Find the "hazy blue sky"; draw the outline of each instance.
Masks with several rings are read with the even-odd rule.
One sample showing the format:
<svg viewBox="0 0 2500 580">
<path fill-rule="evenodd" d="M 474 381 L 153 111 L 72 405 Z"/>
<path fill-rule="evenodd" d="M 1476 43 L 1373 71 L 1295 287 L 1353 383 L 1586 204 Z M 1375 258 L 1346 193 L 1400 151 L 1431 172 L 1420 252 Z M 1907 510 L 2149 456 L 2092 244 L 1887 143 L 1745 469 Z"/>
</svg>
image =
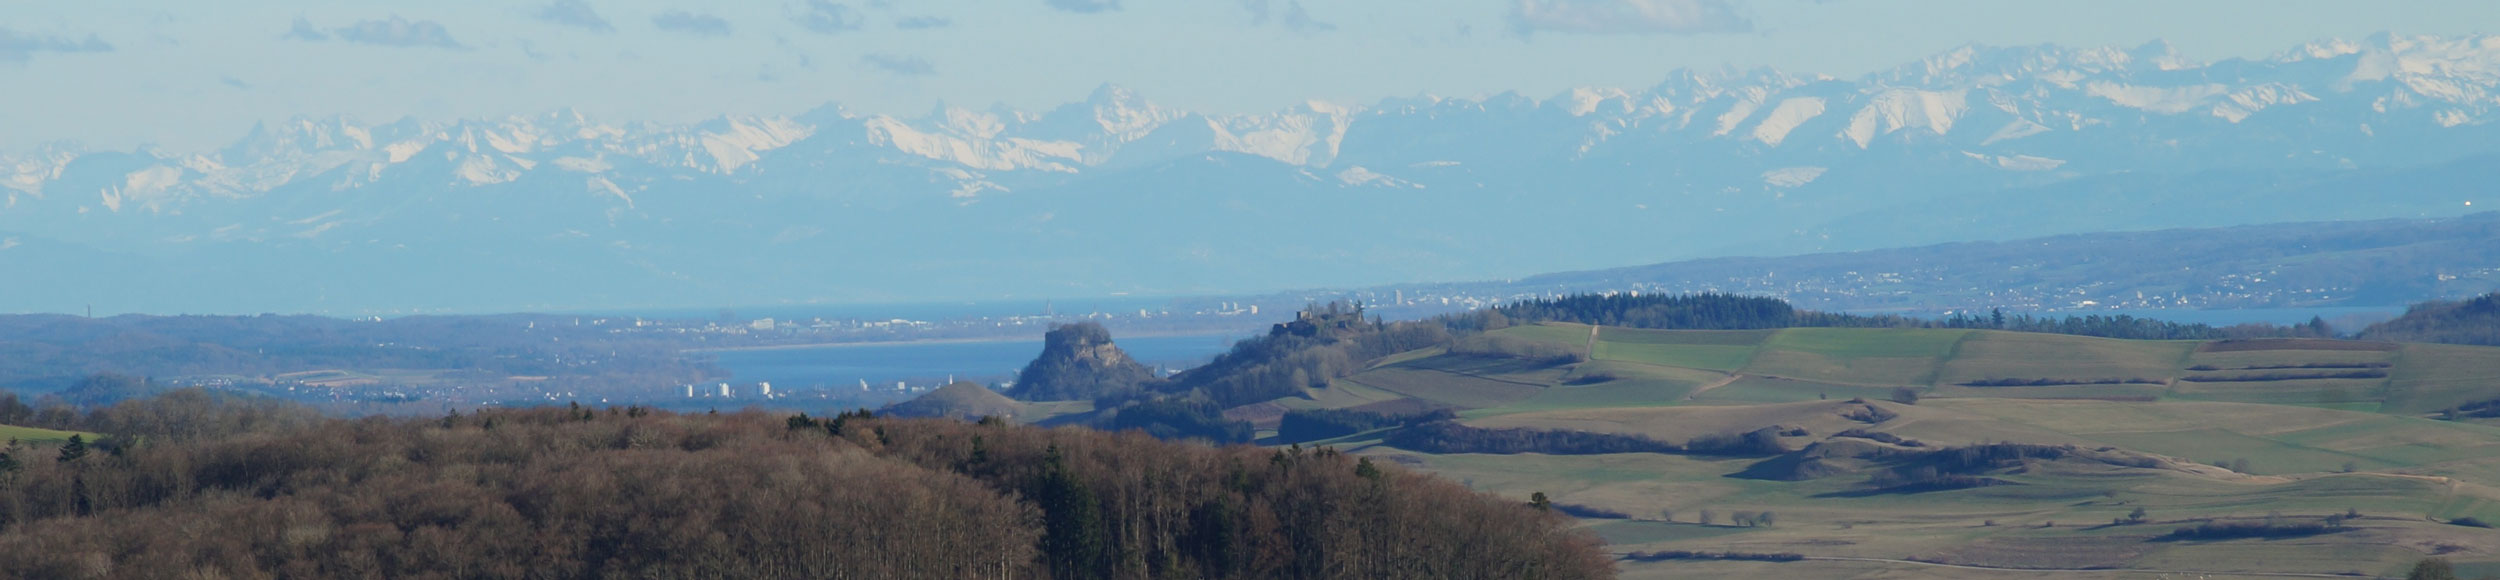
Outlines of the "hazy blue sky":
<svg viewBox="0 0 2500 580">
<path fill-rule="evenodd" d="M 215 1 L 9 0 L 0 11 L 0 149 L 68 138 L 108 149 L 153 143 L 179 152 L 223 145 L 257 121 L 342 113 L 370 121 L 500 116 L 572 107 L 601 120 L 681 122 L 725 114 L 794 114 L 833 101 L 860 112 L 919 114 L 937 102 L 1041 108 L 1081 99 L 1103 82 L 1125 85 L 1162 104 L 1212 112 L 1262 112 L 1309 99 L 1356 102 L 1419 94 L 1476 95 L 1513 90 L 1541 98 L 1574 86 L 1648 87 L 1676 67 L 1760 66 L 1852 77 L 1966 44 L 2137 45 L 2159 37 L 2198 60 L 2266 56 L 2315 38 L 2361 38 L 2376 32 L 2453 35 L 2500 32 L 2500 10 L 2488 0 L 2351 1 L 2237 0 L 2062 1 L 1968 0 L 782 0 L 724 3 L 677 0 L 448 1 Z"/>
</svg>

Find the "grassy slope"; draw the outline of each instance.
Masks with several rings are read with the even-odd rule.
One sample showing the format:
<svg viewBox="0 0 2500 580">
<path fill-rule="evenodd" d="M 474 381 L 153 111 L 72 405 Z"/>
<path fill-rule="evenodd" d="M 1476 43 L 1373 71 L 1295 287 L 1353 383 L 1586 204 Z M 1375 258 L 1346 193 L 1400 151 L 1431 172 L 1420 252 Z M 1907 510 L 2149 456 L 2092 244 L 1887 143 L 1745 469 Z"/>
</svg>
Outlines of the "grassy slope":
<svg viewBox="0 0 2500 580">
<path fill-rule="evenodd" d="M 1733 371 L 1743 368 L 1754 357 L 1763 341 L 1772 335 L 1772 331 L 1658 331 L 1608 327 L 1601 330 L 1594 359 L 1722 371 Z"/>
<path fill-rule="evenodd" d="M 1663 331 L 1601 327 L 1592 362 L 1561 370 L 1444 368 L 1477 364 L 1430 349 L 1394 356 L 1351 381 L 1390 392 L 1495 414 L 1532 400 L 1537 410 L 1606 404 L 1677 405 L 1678 396 L 1712 404 L 1787 402 L 1827 398 L 1886 397 L 1897 385 L 1924 389 L 1930 397 L 2220 401 L 2304 406 L 2417 416 L 2500 394 L 2500 349 L 2412 344 L 2391 352 L 2294 349 L 2198 352 L 2194 341 L 2137 341 L 1998 331 L 1802 328 L 1773 331 Z M 2182 380 L 2254 374 L 2324 374 L 2362 369 L 2266 369 L 2257 367 L 2357 363 L 2392 363 L 2388 378 L 2326 378 L 2260 381 Z M 1588 347 L 1588 325 L 1542 324 L 1496 330 L 1499 335 L 1554 343 L 1576 351 Z M 1627 384 L 1602 384 L 1583 392 L 1539 392 L 1591 374 L 1621 376 Z M 2120 379 L 2131 383 L 2000 387 L 1962 385 L 1993 378 L 2085 383 Z M 1313 395 L 1321 400 L 1284 403 L 1291 407 L 1345 407 L 1378 399 Z M 1734 376 L 1731 382 L 1711 377 L 1714 373 Z"/>
<path fill-rule="evenodd" d="M 1581 365 L 1560 385 L 1549 387 L 1527 399 L 1497 408 L 1502 412 L 1519 412 L 1584 408 L 1606 408 L 1675 405 L 1681 404 L 1699 387 L 1725 378 L 1724 374 L 1694 369 L 1600 360 Z M 1577 384 L 1580 377 L 1612 377 L 1612 380 L 1587 384 Z"/>
<path fill-rule="evenodd" d="M 1780 402 L 1832 397 L 1885 396 L 1893 386 L 1919 387 L 1941 397 L 2170 399 L 2278 404 L 2415 415 L 2500 396 L 2500 349 L 2441 345 L 2408 345 L 2393 351 L 2304 350 L 2300 349 L 2200 352 L 2196 341 L 2139 341 L 2031 333 L 1920 329 L 1797 328 L 1774 331 L 1662 331 L 1601 327 L 1592 365 L 1623 363 L 1741 374 L 1736 383 L 1697 395 L 1696 400 L 1723 402 Z M 2323 374 L 2362 369 L 2246 369 L 2251 367 L 2388 362 L 2388 378 L 2347 378 L 2264 381 L 2191 381 L 2178 379 L 2254 374 Z M 1589 342 L 1587 325 L 1544 324 L 1496 330 L 1503 336 L 1553 342 L 1577 350 Z M 2141 380 L 2159 384 L 2092 384 L 2010 387 L 1963 386 L 1959 383 L 1992 379 L 2046 379 L 2057 381 Z M 1421 353 L 1405 362 L 1431 358 Z"/>
<path fill-rule="evenodd" d="M 1519 496 L 1542 490 L 1558 501 L 1615 510 L 1654 520 L 1666 509 L 1681 523 L 1605 521 L 1622 540 L 1616 549 L 1673 549 L 1801 552 L 1821 556 L 1888 558 L 1951 556 L 1952 560 L 1982 563 L 2035 540 L 2068 544 L 2085 553 L 2061 555 L 2073 566 L 2143 566 L 2181 559 L 2202 559 L 2206 565 L 2186 569 L 2317 571 L 2323 563 L 2341 561 L 2367 572 L 2380 572 L 2419 557 L 2419 552 L 2378 542 L 2399 541 L 2476 543 L 2475 531 L 2421 521 L 2421 514 L 2447 511 L 2455 494 L 2436 480 L 2375 474 L 2329 475 L 2290 481 L 2228 480 L 2155 470 L 2071 469 L 2053 465 L 2010 477 L 2026 485 L 1873 497 L 1822 497 L 1852 481 L 1776 482 L 1728 478 L 1749 462 L 1640 454 L 1561 457 L 1408 454 L 1428 468 L 1486 491 Z M 2303 540 L 2172 543 L 2145 541 L 2199 517 L 2260 517 L 2276 510 L 2290 516 L 2319 516 L 2349 509 L 2378 517 L 2357 523 L 2366 530 Z M 1705 528 L 1692 524 L 1703 509 L 1714 510 L 1723 525 L 1734 511 L 1776 511 L 1781 522 L 1773 528 Z M 2158 524 L 2089 529 L 2142 506 Z M 2288 544 L 2333 552 L 2333 559 L 2269 553 L 2272 547 Z M 2032 565 L 2060 563 L 2031 559 Z"/>
<path fill-rule="evenodd" d="M 1485 491 L 1518 497 L 1544 491 L 1556 501 L 1621 511 L 1649 521 L 1672 509 L 1677 522 L 1597 520 L 1619 551 L 1671 549 L 1797 552 L 1816 556 L 1939 560 L 1986 565 L 2161 568 L 2193 570 L 2387 573 L 2422 556 L 2408 545 L 2453 544 L 2499 548 L 2481 531 L 2423 521 L 2424 513 L 2445 517 L 2492 512 L 2489 495 L 2474 496 L 2481 508 L 2459 512 L 2452 487 L 2432 479 L 2374 474 L 2326 475 L 2287 481 L 2230 480 L 2154 470 L 2074 469 L 2052 464 L 2011 478 L 2023 485 L 1876 497 L 1828 497 L 1855 480 L 1780 482 L 1727 478 L 1749 462 L 1641 454 L 1560 457 L 1542 456 L 1423 455 L 1376 448 L 1368 452 L 1408 456 L 1422 466 Z M 2149 540 L 2199 518 L 2260 518 L 2273 511 L 2299 518 L 2341 513 L 2349 509 L 2374 517 L 2356 522 L 2357 531 L 2304 539 L 2174 543 Z M 1725 526 L 1735 511 L 1778 512 L 1780 524 L 1763 529 Z M 2157 524 L 2100 527 L 2140 506 Z M 1658 577 L 1711 577 L 1704 569 L 1656 570 Z M 1715 511 L 1719 527 L 1694 524 L 1701 510 Z"/>
<path fill-rule="evenodd" d="M 0 442 L 12 439 L 24 442 L 50 442 L 65 441 L 73 435 L 82 435 L 90 439 L 94 438 L 95 434 L 69 431 L 61 431 L 28 427 L 0 425 Z"/>
<path fill-rule="evenodd" d="M 2429 413 L 2460 404 L 2500 397 L 2500 348 L 2426 344 L 2408 344 L 2398 352 L 2397 363 L 2391 372 L 2385 412 L 2414 414 Z"/>
<path fill-rule="evenodd" d="M 2449 557 L 2471 565 L 2500 565 L 2500 536 L 2434 522 L 2457 517 L 2500 518 L 2500 428 L 2417 417 L 2458 403 L 2500 396 L 2500 349 L 2410 344 L 2397 351 L 2273 350 L 2198 353 L 2195 341 L 2132 341 L 1988 331 L 1825 329 L 1709 333 L 1603 328 L 1591 362 L 1554 369 L 1498 368 L 1417 353 L 1356 378 L 1362 385 L 1397 384 L 1371 393 L 1468 402 L 1471 425 L 1643 433 L 1671 440 L 1774 424 L 1805 427 L 1819 436 L 1863 425 L 1837 416 L 1861 396 L 1902 414 L 1876 429 L 1942 444 L 2012 441 L 2119 447 L 2197 462 L 2246 459 L 2253 476 L 2200 467 L 2179 471 L 2054 464 L 2010 477 L 2025 485 L 1865 498 L 1819 496 L 1849 489 L 1860 477 L 1780 483 L 1729 478 L 1752 461 L 1635 454 L 1569 457 L 1417 454 L 1375 445 L 1378 433 L 1354 437 L 1338 444 L 1390 456 L 1506 496 L 1545 491 L 1558 501 L 1618 510 L 1653 520 L 1660 509 L 1676 509 L 1679 523 L 1603 519 L 1594 525 L 1620 549 L 1795 551 L 1821 556 L 1936 559 L 1969 563 L 2032 562 L 2188 570 L 2394 573 L 2421 555 L 2420 547 L 2452 543 L 2468 549 Z M 2145 541 L 2198 517 L 2318 516 L 2347 509 L 2373 515 L 2352 532 L 2306 539 L 2178 543 Z M 1790 574 L 1812 568 L 1850 574 L 1877 572 L 1923 576 L 1961 572 L 1896 564 L 1819 562 L 1798 564 L 1684 563 L 1627 565 L 1627 577 L 1704 577 L 1755 569 Z M 2389 361 L 2389 378 L 2235 382 L 2176 382 L 2179 377 L 2247 373 L 2237 367 Z M 1966 388 L 1953 383 L 1991 378 L 2152 379 L 2170 384 Z M 1500 330 L 1503 335 L 1582 347 L 1590 337 L 1586 325 L 1541 325 Z M 1777 510 L 1777 528 L 1703 527 L 1690 522 L 1705 507 L 1723 523 L 1737 510 Z M 1880 402 L 1894 386 L 1928 387 L 1930 398 L 1918 407 Z M 2088 529 L 2142 506 L 2161 524 Z M 2056 400 L 2131 396 L 2144 401 Z M 1581 386 L 1591 375 L 1616 378 Z"/>
<path fill-rule="evenodd" d="M 2198 343 L 2190 341 L 2136 341 L 2030 333 L 1979 331 L 1964 343 L 1937 379 L 1940 386 L 1991 379 L 2032 379 L 2045 378 L 2075 380 L 2115 379 L 2146 379 L 2163 382 L 2178 375 L 2182 361 Z"/>
<path fill-rule="evenodd" d="M 1441 356 L 1376 368 L 1347 379 L 1365 386 L 1462 408 L 1496 407 L 1529 399 L 1541 393 L 1546 386 L 1559 383 L 1567 368 L 1529 364 L 1517 360 L 1462 356 Z"/>
<path fill-rule="evenodd" d="M 1750 374 L 1849 384 L 1874 385 L 1926 385 L 1933 382 L 1943 362 L 1970 330 L 1794 328 L 1781 330 L 1768 339 L 1743 372 Z"/>
</svg>

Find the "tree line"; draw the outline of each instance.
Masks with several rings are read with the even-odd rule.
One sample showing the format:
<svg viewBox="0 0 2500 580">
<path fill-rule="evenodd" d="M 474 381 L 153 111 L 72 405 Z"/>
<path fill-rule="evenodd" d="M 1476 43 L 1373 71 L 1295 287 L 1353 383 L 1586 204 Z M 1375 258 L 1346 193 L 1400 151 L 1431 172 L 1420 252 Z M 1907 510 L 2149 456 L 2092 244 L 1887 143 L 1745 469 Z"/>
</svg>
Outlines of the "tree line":
<svg viewBox="0 0 2500 580">
<path fill-rule="evenodd" d="M 2335 337 L 2335 331 L 2318 318 L 2300 325 L 2243 324 L 2226 327 L 2165 321 L 2124 315 L 2074 315 L 2054 317 L 2004 313 L 2000 308 L 1983 315 L 1959 312 L 1935 319 L 1893 315 L 1867 315 L 1801 310 L 1778 298 L 1712 293 L 1670 295 L 1588 294 L 1522 300 L 1482 311 L 1446 317 L 1454 328 L 1487 329 L 1541 322 L 1558 322 L 1666 330 L 1749 330 L 1803 327 L 1982 329 L 2148 340 L 2206 340 L 2283 337 Z"/>
</svg>

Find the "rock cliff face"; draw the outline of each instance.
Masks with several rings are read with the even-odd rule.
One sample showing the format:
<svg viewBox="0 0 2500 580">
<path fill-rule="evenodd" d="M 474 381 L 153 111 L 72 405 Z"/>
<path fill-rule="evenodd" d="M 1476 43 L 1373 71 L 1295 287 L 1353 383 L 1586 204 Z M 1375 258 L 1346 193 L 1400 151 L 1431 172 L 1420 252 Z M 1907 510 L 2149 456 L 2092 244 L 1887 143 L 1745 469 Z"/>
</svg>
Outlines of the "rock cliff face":
<svg viewBox="0 0 2500 580">
<path fill-rule="evenodd" d="M 1107 330 L 1092 321 L 1055 326 L 1046 334 L 1044 349 L 1040 356 L 1022 370 L 1008 395 L 1019 400 L 1037 401 L 1090 399 L 1104 393 L 1127 390 L 1154 379 L 1151 370 L 1132 359 L 1114 344 Z"/>
</svg>

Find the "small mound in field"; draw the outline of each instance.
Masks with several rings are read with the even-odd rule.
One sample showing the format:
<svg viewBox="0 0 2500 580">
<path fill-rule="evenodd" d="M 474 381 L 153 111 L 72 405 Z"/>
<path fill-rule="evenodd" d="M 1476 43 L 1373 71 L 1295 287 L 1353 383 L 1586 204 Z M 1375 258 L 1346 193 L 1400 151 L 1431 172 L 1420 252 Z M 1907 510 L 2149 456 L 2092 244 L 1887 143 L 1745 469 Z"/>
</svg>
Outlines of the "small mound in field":
<svg viewBox="0 0 2500 580">
<path fill-rule="evenodd" d="M 1906 451 L 1905 447 L 1862 438 L 1837 437 L 1810 444 L 1801 450 L 1760 461 L 1731 476 L 1737 478 L 1782 481 L 1803 481 L 1857 473 L 1877 463 L 1878 459 Z"/>
<path fill-rule="evenodd" d="M 1805 481 L 1857 472 L 1856 468 L 1799 453 L 1792 453 L 1771 458 L 1753 464 L 1746 469 L 1729 476 L 1734 478 L 1779 481 Z"/>
<path fill-rule="evenodd" d="M 882 413 L 900 417 L 931 417 L 965 419 L 976 419 L 987 416 L 1013 418 L 1023 410 L 1021 404 L 980 384 L 969 382 L 955 382 L 916 398 L 888 406 Z"/>
</svg>

